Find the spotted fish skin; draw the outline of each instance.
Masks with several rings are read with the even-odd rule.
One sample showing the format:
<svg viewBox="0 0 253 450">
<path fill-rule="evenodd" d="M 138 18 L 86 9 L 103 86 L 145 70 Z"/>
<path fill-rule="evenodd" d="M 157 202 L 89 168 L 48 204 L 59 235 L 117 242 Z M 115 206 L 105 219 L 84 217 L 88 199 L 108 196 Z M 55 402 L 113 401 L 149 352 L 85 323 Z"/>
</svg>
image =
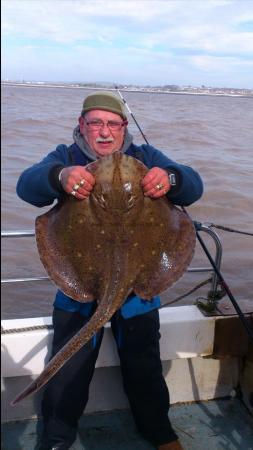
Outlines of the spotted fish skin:
<svg viewBox="0 0 253 450">
<path fill-rule="evenodd" d="M 15 404 L 38 390 L 50 380 L 55 374 L 112 316 L 122 305 L 130 293 L 134 292 L 142 298 L 148 300 L 164 291 L 182 276 L 190 263 L 194 253 L 196 240 L 194 227 L 188 216 L 170 203 L 166 197 L 152 199 L 143 195 L 141 182 L 148 170 L 140 161 L 116 151 L 113 155 L 104 157 L 85 167 L 94 175 L 96 182 L 94 188 L 89 198 L 81 201 L 66 195 L 63 201 L 36 219 L 36 236 L 38 249 L 41 260 L 50 278 L 65 294 L 80 302 L 97 300 L 97 308 L 90 320 L 50 361 L 39 377 L 24 390 L 12 403 Z"/>
</svg>

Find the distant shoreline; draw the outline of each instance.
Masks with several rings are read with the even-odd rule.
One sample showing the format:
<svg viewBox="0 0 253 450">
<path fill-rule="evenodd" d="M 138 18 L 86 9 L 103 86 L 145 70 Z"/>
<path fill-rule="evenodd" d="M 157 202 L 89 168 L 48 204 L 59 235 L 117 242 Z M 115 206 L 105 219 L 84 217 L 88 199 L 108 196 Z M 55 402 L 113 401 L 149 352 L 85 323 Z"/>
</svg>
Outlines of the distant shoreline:
<svg viewBox="0 0 253 450">
<path fill-rule="evenodd" d="M 119 88 L 120 91 L 125 92 L 133 92 L 149 94 L 149 93 L 162 94 L 167 94 L 190 95 L 206 96 L 227 97 L 242 97 L 253 98 L 253 91 L 248 93 L 237 93 L 204 91 L 200 91 L 196 92 L 183 90 L 181 91 L 175 91 L 163 89 L 141 88 L 142 87 L 130 88 Z M 117 91 L 116 88 L 106 87 L 102 87 L 92 86 L 94 87 L 86 86 L 81 86 L 73 84 L 60 84 L 40 83 L 36 83 L 28 82 L 24 83 L 14 82 L 7 82 L 1 81 L 1 86 L 9 86 L 24 87 L 54 88 L 69 89 L 96 90 L 100 90 Z"/>
</svg>

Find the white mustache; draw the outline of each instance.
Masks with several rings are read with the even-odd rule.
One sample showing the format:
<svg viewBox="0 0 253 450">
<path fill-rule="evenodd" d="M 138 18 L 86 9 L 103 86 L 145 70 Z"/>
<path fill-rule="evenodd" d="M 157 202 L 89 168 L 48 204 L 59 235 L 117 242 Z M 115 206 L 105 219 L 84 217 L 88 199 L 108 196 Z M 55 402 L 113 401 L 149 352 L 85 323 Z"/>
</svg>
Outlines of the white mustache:
<svg viewBox="0 0 253 450">
<path fill-rule="evenodd" d="M 100 137 L 96 138 L 96 143 L 103 143 L 105 142 L 110 143 L 114 141 L 115 140 L 111 137 L 105 138 Z"/>
</svg>

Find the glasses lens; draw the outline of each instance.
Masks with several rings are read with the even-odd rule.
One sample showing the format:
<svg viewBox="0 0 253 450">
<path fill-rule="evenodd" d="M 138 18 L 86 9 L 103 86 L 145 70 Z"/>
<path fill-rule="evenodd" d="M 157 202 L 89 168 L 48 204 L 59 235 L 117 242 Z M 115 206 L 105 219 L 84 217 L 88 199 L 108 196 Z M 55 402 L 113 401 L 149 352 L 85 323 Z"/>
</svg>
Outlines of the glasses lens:
<svg viewBox="0 0 253 450">
<path fill-rule="evenodd" d="M 92 121 L 86 122 L 89 127 L 94 130 L 98 130 L 99 129 L 103 126 L 103 122 L 99 120 L 94 120 Z"/>
<path fill-rule="evenodd" d="M 122 122 L 114 121 L 108 121 L 107 126 L 112 130 L 119 130 L 121 128 L 122 124 Z"/>
</svg>

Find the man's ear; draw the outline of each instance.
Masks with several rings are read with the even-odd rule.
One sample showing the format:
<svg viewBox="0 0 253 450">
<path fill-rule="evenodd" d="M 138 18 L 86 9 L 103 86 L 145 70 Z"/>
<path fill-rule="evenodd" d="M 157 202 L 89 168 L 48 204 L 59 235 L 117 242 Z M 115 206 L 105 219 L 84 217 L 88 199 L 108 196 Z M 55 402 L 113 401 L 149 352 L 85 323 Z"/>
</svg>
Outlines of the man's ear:
<svg viewBox="0 0 253 450">
<path fill-rule="evenodd" d="M 78 120 L 80 129 L 80 134 L 83 135 L 83 132 L 85 121 L 83 116 L 80 116 Z"/>
</svg>

